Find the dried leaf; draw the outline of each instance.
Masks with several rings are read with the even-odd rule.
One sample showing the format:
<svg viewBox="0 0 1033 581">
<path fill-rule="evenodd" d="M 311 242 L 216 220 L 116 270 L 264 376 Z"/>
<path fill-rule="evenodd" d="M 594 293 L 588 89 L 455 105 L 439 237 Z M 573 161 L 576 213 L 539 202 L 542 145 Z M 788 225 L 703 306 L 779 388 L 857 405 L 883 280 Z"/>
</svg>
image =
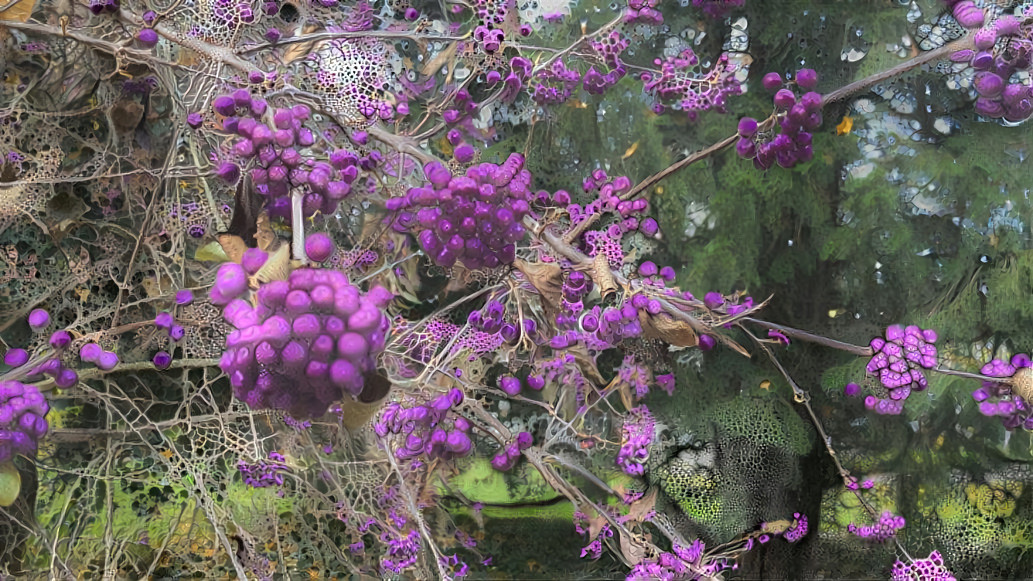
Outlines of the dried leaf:
<svg viewBox="0 0 1033 581">
<path fill-rule="evenodd" d="M 440 51 L 431 59 L 425 63 L 419 72 L 424 77 L 429 77 L 434 75 L 445 65 L 453 61 L 457 45 L 456 43 L 452 43 L 447 47 Z"/>
<path fill-rule="evenodd" d="M 254 279 L 259 282 L 264 283 L 276 280 L 287 280 L 291 270 L 291 263 L 289 245 L 283 244 L 272 254 L 254 276 Z"/>
<path fill-rule="evenodd" d="M 620 533 L 619 537 L 620 550 L 628 566 L 633 567 L 646 558 L 647 552 L 647 548 L 638 538 Z"/>
<path fill-rule="evenodd" d="M 226 262 L 231 260 L 218 242 L 212 242 L 198 249 L 195 253 L 194 259 L 198 261 L 207 262 Z"/>
<path fill-rule="evenodd" d="M 624 522 L 635 522 L 639 523 L 646 522 L 651 516 L 655 509 L 658 488 L 653 487 L 650 492 L 632 503 L 630 506 Z"/>
<path fill-rule="evenodd" d="M 231 262 L 240 263 L 244 252 L 247 250 L 247 246 L 241 237 L 231 234 L 218 234 L 217 240 L 225 255 Z"/>
<path fill-rule="evenodd" d="M 311 41 L 291 45 L 285 52 L 283 58 L 285 65 L 289 65 L 295 61 L 306 58 L 315 52 L 314 47 L 318 41 Z M 309 34 L 317 31 L 319 27 L 311 24 L 306 26 L 302 29 L 301 34 Z"/>
<path fill-rule="evenodd" d="M 578 344 L 566 350 L 573 355 L 581 371 L 582 375 L 594 383 L 598 386 L 606 385 L 606 381 L 603 377 L 598 369 L 594 360 L 588 353 L 587 348 L 584 344 L 579 342 Z"/>
<path fill-rule="evenodd" d="M 677 320 L 665 313 L 651 315 L 644 310 L 639 310 L 639 317 L 643 330 L 643 335 L 648 338 L 659 339 L 671 345 L 678 347 L 695 347 L 698 343 L 698 337 L 688 322 Z"/>
<path fill-rule="evenodd" d="M 606 255 L 600 252 L 594 258 L 590 273 L 592 279 L 598 285 L 601 297 L 605 299 L 609 295 L 617 291 L 618 287 L 614 280 L 613 274 Z"/>
<path fill-rule="evenodd" d="M 549 308 L 556 310 L 560 308 L 562 297 L 562 270 L 557 264 L 540 262 L 536 263 L 529 263 L 522 260 L 516 260 L 514 265 L 540 293 Z"/>
<path fill-rule="evenodd" d="M 12 0 L 0 7 L 0 21 L 10 21 L 27 22 L 31 16 L 35 6 L 35 0 Z"/>
<path fill-rule="evenodd" d="M 257 242 L 257 247 L 264 251 L 270 252 L 275 251 L 279 241 L 272 227 L 267 211 L 262 210 L 256 218 L 256 224 L 257 230 L 254 236 Z"/>
</svg>

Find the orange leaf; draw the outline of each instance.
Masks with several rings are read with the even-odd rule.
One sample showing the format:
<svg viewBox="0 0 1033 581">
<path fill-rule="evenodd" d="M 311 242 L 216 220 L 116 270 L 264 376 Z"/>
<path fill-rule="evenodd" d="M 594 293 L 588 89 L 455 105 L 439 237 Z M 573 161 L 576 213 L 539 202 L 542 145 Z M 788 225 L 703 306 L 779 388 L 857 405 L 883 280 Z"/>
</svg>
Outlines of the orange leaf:
<svg viewBox="0 0 1033 581">
<path fill-rule="evenodd" d="M 27 22 L 31 16 L 35 6 L 35 0 L 12 0 L 0 8 L 0 21 L 10 21 Z"/>
</svg>

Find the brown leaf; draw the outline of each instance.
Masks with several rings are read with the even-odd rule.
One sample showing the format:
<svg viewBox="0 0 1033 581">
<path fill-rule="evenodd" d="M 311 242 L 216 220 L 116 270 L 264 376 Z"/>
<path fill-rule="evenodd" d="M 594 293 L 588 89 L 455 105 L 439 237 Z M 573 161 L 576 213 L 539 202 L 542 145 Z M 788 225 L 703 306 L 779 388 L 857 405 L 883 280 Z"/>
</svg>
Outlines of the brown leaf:
<svg viewBox="0 0 1033 581">
<path fill-rule="evenodd" d="M 609 295 L 617 291 L 618 287 L 614 280 L 613 273 L 611 269 L 606 255 L 600 252 L 595 256 L 589 273 L 594 282 L 598 285 L 601 297 L 605 299 Z"/>
<path fill-rule="evenodd" d="M 314 48 L 317 41 L 311 41 L 293 44 L 285 51 L 283 58 L 285 65 L 289 65 L 295 61 L 306 58 L 311 54 L 315 52 Z M 301 30 L 301 34 L 309 34 L 316 31 L 320 28 L 315 25 L 307 25 Z"/>
<path fill-rule="evenodd" d="M 644 310 L 639 310 L 639 317 L 643 330 L 643 335 L 648 338 L 659 339 L 671 345 L 678 347 L 692 347 L 698 345 L 698 339 L 697 335 L 690 325 L 685 321 L 677 320 L 664 312 L 653 316 Z"/>
<path fill-rule="evenodd" d="M 275 251 L 279 242 L 273 228 L 267 211 L 262 210 L 256 218 L 256 224 L 257 230 L 254 236 L 257 242 L 257 247 L 261 250 L 269 252 Z"/>
<path fill-rule="evenodd" d="M 650 492 L 631 504 L 627 513 L 625 522 L 635 522 L 640 523 L 645 522 L 650 515 L 655 509 L 655 505 L 658 489 L 654 486 Z"/>
<path fill-rule="evenodd" d="M 633 567 L 642 561 L 647 556 L 647 547 L 635 536 L 619 533 L 620 550 L 628 565 Z"/>
<path fill-rule="evenodd" d="M 562 291 L 562 270 L 556 263 L 529 263 L 522 260 L 516 260 L 514 265 L 540 293 L 550 309 L 557 310 L 561 307 Z"/>
<path fill-rule="evenodd" d="M 35 0 L 12 0 L 4 3 L 0 8 L 0 21 L 10 21 L 27 22 L 31 16 L 35 6 Z"/>
<path fill-rule="evenodd" d="M 583 376 L 590 380 L 598 386 L 602 386 L 607 383 L 598 369 L 595 362 L 588 353 L 587 348 L 583 343 L 580 342 L 574 346 L 568 348 L 567 351 L 573 355 L 581 371 Z"/>
<path fill-rule="evenodd" d="M 216 239 L 231 262 L 240 263 L 244 252 L 248 248 L 241 237 L 231 234 L 219 234 Z"/>
<path fill-rule="evenodd" d="M 452 61 L 456 51 L 457 43 L 451 43 L 448 47 L 440 51 L 431 59 L 425 63 L 419 72 L 424 77 L 429 77 L 434 75 L 446 64 Z"/>
</svg>

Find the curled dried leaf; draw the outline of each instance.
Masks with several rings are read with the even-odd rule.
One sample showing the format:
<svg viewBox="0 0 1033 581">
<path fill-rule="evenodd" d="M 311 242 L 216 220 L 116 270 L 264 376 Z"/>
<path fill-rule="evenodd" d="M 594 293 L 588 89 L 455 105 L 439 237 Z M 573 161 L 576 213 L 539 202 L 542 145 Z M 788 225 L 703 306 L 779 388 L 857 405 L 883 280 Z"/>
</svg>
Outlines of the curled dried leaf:
<svg viewBox="0 0 1033 581">
<path fill-rule="evenodd" d="M 594 258 L 589 274 L 597 286 L 598 284 L 600 295 L 604 299 L 619 289 L 614 279 L 607 257 L 602 253 L 598 253 Z"/>
<path fill-rule="evenodd" d="M 289 249 L 289 245 L 283 244 L 273 253 L 269 257 L 265 263 L 254 276 L 254 279 L 261 283 L 264 283 L 275 280 L 287 280 L 291 270 L 291 262 Z"/>
<path fill-rule="evenodd" d="M 550 308 L 556 309 L 560 308 L 562 296 L 562 270 L 557 264 L 540 262 L 536 263 L 529 263 L 522 260 L 516 260 L 514 265 L 540 293 Z"/>
<path fill-rule="evenodd" d="M 231 234 L 218 234 L 217 240 L 223 252 L 231 262 L 240 263 L 247 246 L 241 237 Z"/>
<path fill-rule="evenodd" d="M 258 248 L 264 251 L 271 252 L 275 250 L 280 244 L 278 239 L 272 227 L 267 211 L 262 210 L 256 218 L 256 232 L 254 235 Z"/>
<path fill-rule="evenodd" d="M 680 347 L 695 347 L 698 343 L 698 336 L 688 322 L 675 319 L 666 313 L 651 315 L 642 309 L 639 313 L 640 323 L 643 329 L 643 335 L 648 338 L 659 339 L 673 346 Z"/>
</svg>

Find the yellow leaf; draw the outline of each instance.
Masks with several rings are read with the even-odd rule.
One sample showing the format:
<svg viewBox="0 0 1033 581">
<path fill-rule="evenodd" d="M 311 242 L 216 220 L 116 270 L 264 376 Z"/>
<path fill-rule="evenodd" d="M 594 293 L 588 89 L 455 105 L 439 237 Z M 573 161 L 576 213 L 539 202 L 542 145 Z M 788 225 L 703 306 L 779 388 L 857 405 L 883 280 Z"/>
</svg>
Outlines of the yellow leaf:
<svg viewBox="0 0 1033 581">
<path fill-rule="evenodd" d="M 836 127 L 836 131 L 837 135 L 846 135 L 850 133 L 852 129 L 853 125 L 853 121 L 852 117 L 848 116 L 844 116 L 842 120 Z"/>
<path fill-rule="evenodd" d="M 229 259 L 222 247 L 218 242 L 212 242 L 198 249 L 195 254 L 195 260 L 205 262 L 227 262 Z"/>
<path fill-rule="evenodd" d="M 19 495 L 20 491 L 21 481 L 20 473 L 14 463 L 9 461 L 0 465 L 0 507 L 8 507 L 12 505 Z"/>
<path fill-rule="evenodd" d="M 27 22 L 31 16 L 35 5 L 35 0 L 13 0 L 0 7 L 0 21 L 12 21 Z"/>
<path fill-rule="evenodd" d="M 628 148 L 622 156 L 622 160 L 625 160 L 633 155 L 637 151 L 640 142 L 636 141 Z"/>
</svg>

